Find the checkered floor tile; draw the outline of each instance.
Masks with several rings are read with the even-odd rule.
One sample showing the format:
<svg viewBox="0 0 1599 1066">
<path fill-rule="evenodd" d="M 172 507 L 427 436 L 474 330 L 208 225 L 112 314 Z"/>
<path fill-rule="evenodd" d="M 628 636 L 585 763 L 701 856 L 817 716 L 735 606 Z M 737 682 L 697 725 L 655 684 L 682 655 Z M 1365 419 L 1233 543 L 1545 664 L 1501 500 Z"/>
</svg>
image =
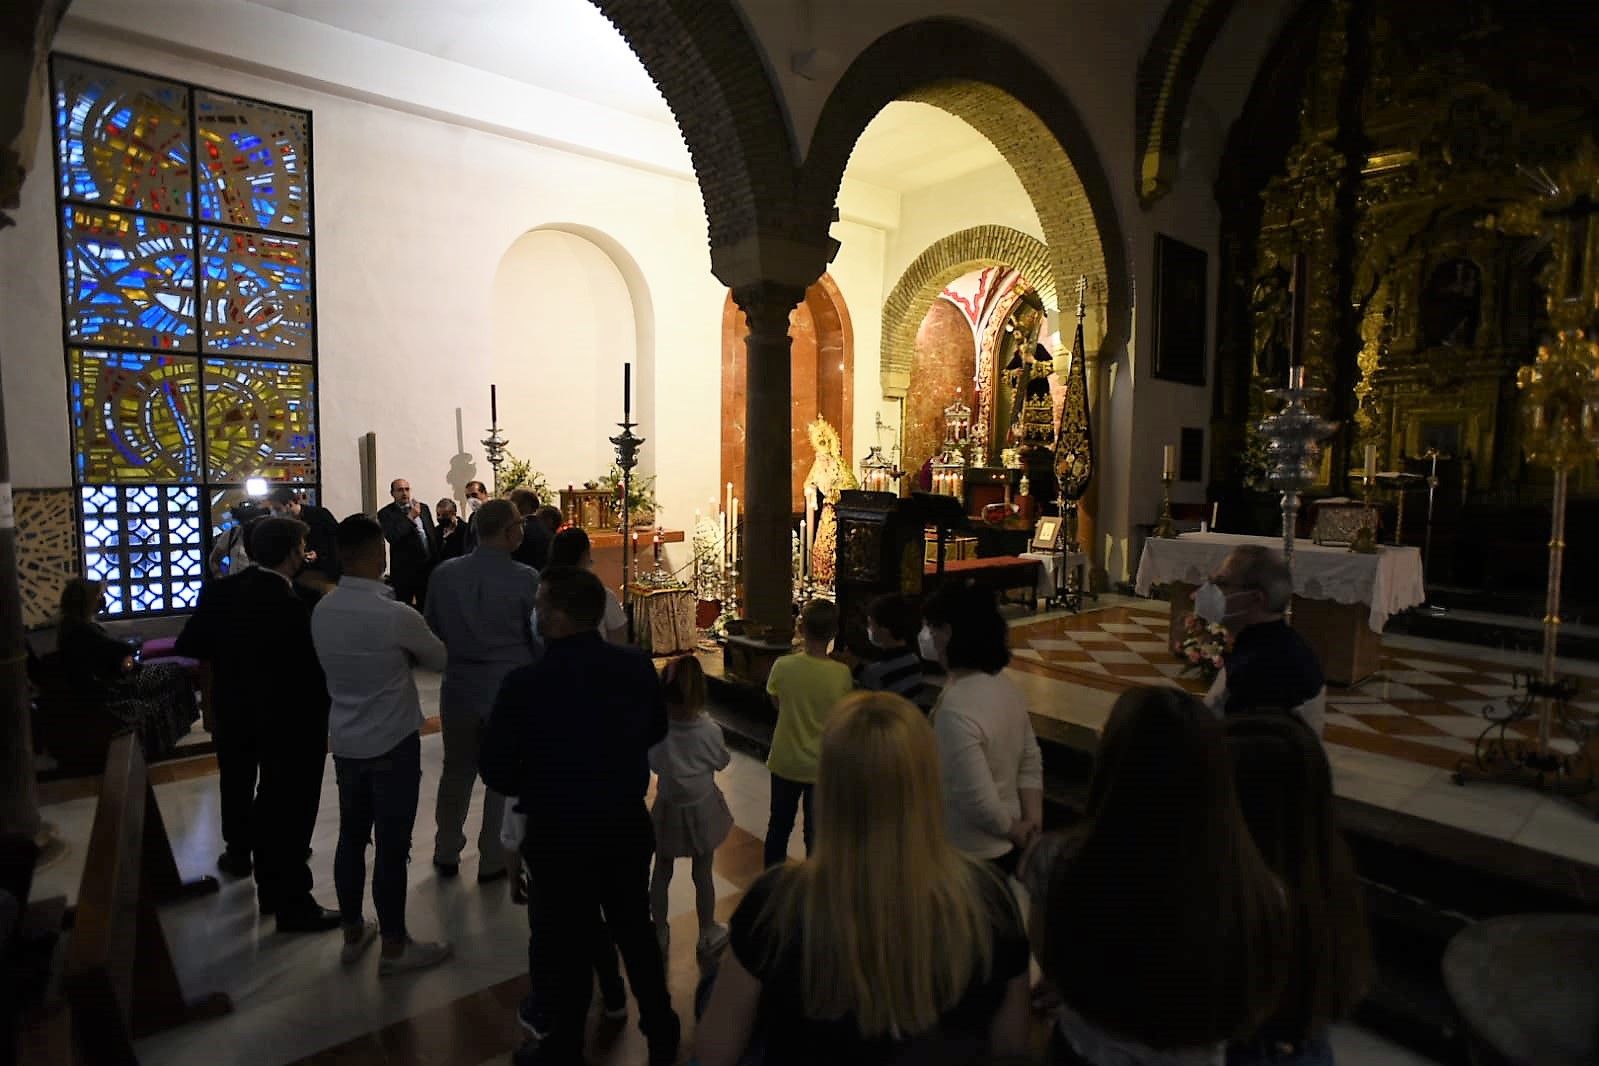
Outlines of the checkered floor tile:
<svg viewBox="0 0 1599 1066">
<path fill-rule="evenodd" d="M 1515 690 L 1512 668 L 1463 658 L 1395 650 L 1385 654 L 1378 674 L 1357 686 L 1329 690 L 1325 737 L 1328 742 L 1394 756 L 1451 770 L 1491 725 L 1486 714 L 1502 715 Z M 1168 645 L 1168 614 L 1161 609 L 1116 607 L 1039 621 L 1021 620 L 1011 631 L 1019 669 L 1113 691 L 1139 684 L 1172 684 L 1200 695 L 1209 687 L 1196 673 L 1187 672 Z M 1599 716 L 1599 691 L 1587 688 L 1572 704 L 1579 713 Z M 1510 727 L 1512 736 L 1533 737 L 1536 723 L 1527 719 Z"/>
</svg>

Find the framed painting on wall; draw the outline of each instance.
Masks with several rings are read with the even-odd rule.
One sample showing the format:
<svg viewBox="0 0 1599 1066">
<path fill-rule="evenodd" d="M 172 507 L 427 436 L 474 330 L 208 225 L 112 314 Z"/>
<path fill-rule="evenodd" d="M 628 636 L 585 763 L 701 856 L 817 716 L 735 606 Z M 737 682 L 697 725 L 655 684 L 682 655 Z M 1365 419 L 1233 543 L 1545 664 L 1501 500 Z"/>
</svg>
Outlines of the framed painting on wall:
<svg viewBox="0 0 1599 1066">
<path fill-rule="evenodd" d="M 1207 328 L 1207 256 L 1205 251 L 1157 233 L 1155 253 L 1156 282 L 1154 304 L 1154 376 L 1158 379 L 1199 386 L 1206 383 L 1205 365 Z"/>
</svg>

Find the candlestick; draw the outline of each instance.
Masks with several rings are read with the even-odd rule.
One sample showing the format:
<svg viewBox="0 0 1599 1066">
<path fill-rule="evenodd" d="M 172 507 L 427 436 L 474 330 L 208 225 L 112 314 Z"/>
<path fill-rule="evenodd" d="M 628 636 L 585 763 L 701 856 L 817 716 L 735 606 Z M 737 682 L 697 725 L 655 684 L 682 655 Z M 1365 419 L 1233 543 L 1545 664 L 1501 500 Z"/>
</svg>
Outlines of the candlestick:
<svg viewBox="0 0 1599 1066">
<path fill-rule="evenodd" d="M 1301 365 L 1297 365 L 1289 367 L 1289 377 L 1288 390 L 1303 390 L 1304 386 L 1305 368 Z"/>
<path fill-rule="evenodd" d="M 741 549 L 739 529 L 739 497 L 733 496 L 732 503 L 730 525 L 732 556 L 733 562 L 736 567 L 741 557 Z"/>
<path fill-rule="evenodd" d="M 808 574 L 809 560 L 808 521 L 802 516 L 800 524 L 799 538 L 801 561 L 801 580 Z"/>
<path fill-rule="evenodd" d="M 496 426 L 498 425 L 497 410 L 497 386 L 491 383 L 491 423 Z"/>
<path fill-rule="evenodd" d="M 1163 502 L 1154 533 L 1155 537 L 1163 539 L 1173 539 L 1177 537 L 1173 516 L 1171 510 L 1170 487 L 1173 479 L 1169 471 L 1162 476 L 1163 492 Z M 1170 452 L 1170 446 L 1166 446 Z"/>
<path fill-rule="evenodd" d="M 1377 449 L 1375 444 L 1366 444 L 1364 452 L 1364 476 L 1368 481 L 1375 478 L 1377 471 Z"/>
<path fill-rule="evenodd" d="M 662 557 L 662 538 L 661 533 L 658 529 L 653 536 L 653 558 L 654 564 L 658 567 L 660 566 Z"/>
<path fill-rule="evenodd" d="M 723 511 L 724 515 L 731 517 L 733 497 L 733 483 L 730 481 L 726 483 Z"/>
<path fill-rule="evenodd" d="M 1167 481 L 1175 480 L 1176 472 L 1176 449 L 1175 445 L 1168 444 L 1163 447 L 1163 479 Z"/>
<path fill-rule="evenodd" d="M 624 416 L 625 420 L 630 420 L 631 404 L 631 363 L 624 363 Z"/>
<path fill-rule="evenodd" d="M 1212 531 L 1216 530 L 1218 526 L 1219 502 L 1213 502 L 1210 523 L 1210 527 Z"/>
</svg>

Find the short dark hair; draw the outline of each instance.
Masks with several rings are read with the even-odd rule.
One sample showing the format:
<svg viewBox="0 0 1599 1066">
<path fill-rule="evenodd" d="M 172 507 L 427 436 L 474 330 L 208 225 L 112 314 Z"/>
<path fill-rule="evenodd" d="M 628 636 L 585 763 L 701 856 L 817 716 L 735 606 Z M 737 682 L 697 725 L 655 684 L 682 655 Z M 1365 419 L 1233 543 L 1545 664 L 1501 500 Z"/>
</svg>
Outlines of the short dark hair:
<svg viewBox="0 0 1599 1066">
<path fill-rule="evenodd" d="M 385 540 L 381 524 L 376 520 L 364 514 L 356 514 L 348 517 L 339 523 L 336 532 L 336 544 L 340 554 L 358 552 L 368 547 L 372 542 Z"/>
<path fill-rule="evenodd" d="M 269 569 L 279 566 L 296 551 L 309 533 L 309 526 L 296 519 L 284 517 L 261 518 L 248 532 L 248 551 L 252 560 L 262 567 Z"/>
<path fill-rule="evenodd" d="M 586 569 L 570 566 L 548 567 L 541 576 L 540 586 L 549 607 L 562 613 L 580 630 L 597 629 L 605 613 L 606 603 L 605 588 L 598 577 Z"/>
<path fill-rule="evenodd" d="M 474 486 L 478 489 L 487 494 L 488 490 L 486 484 L 480 480 L 471 480 L 465 483 L 463 491 L 469 494 L 473 490 Z"/>
<path fill-rule="evenodd" d="M 266 498 L 275 504 L 288 505 L 297 501 L 296 491 L 287 485 L 274 487 Z"/>
<path fill-rule="evenodd" d="M 510 492 L 509 499 L 519 513 L 525 516 L 532 514 L 538 509 L 541 503 L 539 496 L 531 490 L 526 488 L 518 488 Z"/>
<path fill-rule="evenodd" d="M 558 531 L 551 542 L 547 560 L 548 567 L 577 567 L 581 565 L 581 560 L 591 549 L 591 542 L 586 532 L 580 528 L 572 527 Z"/>
<path fill-rule="evenodd" d="M 813 599 L 803 607 L 800 618 L 800 626 L 803 636 L 810 640 L 830 640 L 837 635 L 839 623 L 839 612 L 837 606 L 831 601 L 823 599 Z"/>
<path fill-rule="evenodd" d="M 548 505 L 543 505 L 536 512 L 535 517 L 548 526 L 553 531 L 558 531 L 564 522 L 564 517 L 558 508 Z"/>
<path fill-rule="evenodd" d="M 489 500 L 482 505 L 476 515 L 476 523 L 479 539 L 497 536 L 506 529 L 518 523 L 519 517 L 515 509 L 508 500 Z"/>
<path fill-rule="evenodd" d="M 916 605 L 906 595 L 894 593 L 877 596 L 868 605 L 868 617 L 871 622 L 885 630 L 897 641 L 908 644 L 915 641 L 921 625 L 921 615 Z"/>
<path fill-rule="evenodd" d="M 968 580 L 942 583 L 924 607 L 923 614 L 928 624 L 951 629 L 944 656 L 950 669 L 970 669 L 993 675 L 1004 669 L 1012 659 L 1008 644 L 1008 626 L 999 611 L 996 596 L 992 590 Z"/>
</svg>

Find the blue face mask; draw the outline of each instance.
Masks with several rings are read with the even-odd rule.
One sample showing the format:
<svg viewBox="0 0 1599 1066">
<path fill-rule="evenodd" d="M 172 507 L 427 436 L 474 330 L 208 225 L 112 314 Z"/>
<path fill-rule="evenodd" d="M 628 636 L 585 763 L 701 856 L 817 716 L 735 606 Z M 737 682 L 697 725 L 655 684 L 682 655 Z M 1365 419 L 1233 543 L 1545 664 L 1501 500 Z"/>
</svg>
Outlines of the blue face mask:
<svg viewBox="0 0 1599 1066">
<path fill-rule="evenodd" d="M 1207 581 L 1194 594 L 1195 613 L 1203 621 L 1213 624 L 1222 624 L 1226 618 L 1228 598 L 1219 586 Z"/>
</svg>

